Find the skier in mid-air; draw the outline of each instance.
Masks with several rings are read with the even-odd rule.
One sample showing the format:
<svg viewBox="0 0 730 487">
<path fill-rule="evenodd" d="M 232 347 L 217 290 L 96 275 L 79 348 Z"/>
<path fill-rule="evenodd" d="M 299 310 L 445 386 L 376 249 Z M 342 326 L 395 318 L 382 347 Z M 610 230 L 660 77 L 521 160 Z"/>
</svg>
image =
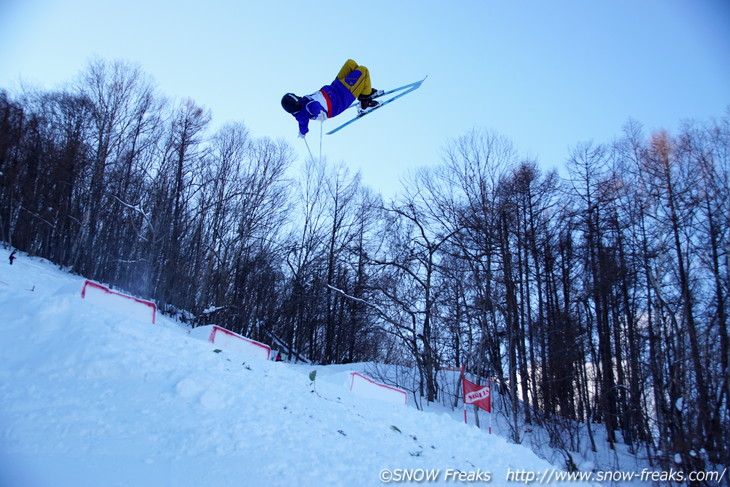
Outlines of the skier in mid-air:
<svg viewBox="0 0 730 487">
<path fill-rule="evenodd" d="M 293 115 L 299 125 L 299 137 L 303 137 L 309 132 L 308 125 L 310 120 L 317 120 L 321 121 L 337 116 L 350 106 L 355 99 L 359 99 L 360 105 L 358 109 L 361 114 L 379 106 L 379 102 L 373 98 L 383 93 L 372 88 L 369 71 L 365 66 L 360 66 L 353 59 L 348 59 L 343 66 L 332 83 L 324 86 L 317 92 L 301 97 L 291 93 L 285 94 L 282 98 L 281 103 L 284 110 Z"/>
</svg>

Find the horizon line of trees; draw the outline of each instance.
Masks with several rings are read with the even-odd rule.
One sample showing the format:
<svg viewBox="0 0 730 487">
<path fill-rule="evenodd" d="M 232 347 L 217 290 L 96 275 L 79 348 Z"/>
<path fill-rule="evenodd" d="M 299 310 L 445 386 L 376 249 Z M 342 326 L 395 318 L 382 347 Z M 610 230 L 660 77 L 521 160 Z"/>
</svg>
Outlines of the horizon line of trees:
<svg viewBox="0 0 730 487">
<path fill-rule="evenodd" d="M 0 89 L 0 240 L 80 274 L 155 300 L 161 310 L 195 325 L 215 323 L 258 340 L 282 344 L 290 354 L 321 363 L 376 361 L 414 367 L 419 372 L 413 387 L 414 396 L 435 402 L 444 396 L 436 379 L 439 368 L 463 366 L 482 376 L 493 376 L 509 398 L 506 410 L 514 442 L 522 442 L 525 424 L 546 425 L 552 445 L 566 452 L 596 448 L 595 428 L 605 428 L 610 448 L 619 442 L 659 466 L 701 470 L 711 465 L 730 465 L 730 344 L 728 340 L 728 295 L 730 291 L 730 109 L 722 119 L 687 123 L 674 135 L 662 130 L 646 135 L 639 123 L 630 120 L 612 144 L 578 143 L 569 154 L 566 179 L 540 169 L 536 161 L 521 157 L 508 139 L 493 132 L 476 130 L 450 142 L 439 165 L 414 172 L 397 198 L 387 203 L 341 164 L 308 160 L 295 172 L 293 151 L 286 142 L 252 137 L 242 122 L 211 130 L 211 114 L 191 101 L 172 102 L 157 92 L 151 79 L 129 62 L 93 61 L 73 84 L 56 91 L 27 90 L 14 96 Z M 567 421 L 584 425 L 591 443 L 584 446 Z"/>
</svg>

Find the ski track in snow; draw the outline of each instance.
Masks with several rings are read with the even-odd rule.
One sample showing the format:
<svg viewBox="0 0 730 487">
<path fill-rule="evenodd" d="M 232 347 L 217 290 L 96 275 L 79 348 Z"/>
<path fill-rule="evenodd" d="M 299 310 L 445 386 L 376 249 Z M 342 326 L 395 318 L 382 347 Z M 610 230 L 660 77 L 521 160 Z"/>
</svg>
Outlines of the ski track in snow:
<svg viewBox="0 0 730 487">
<path fill-rule="evenodd" d="M 7 264 L 7 250 L 0 251 L 0 441 L 0 486 L 36 487 L 181 486 L 378 486 L 381 469 L 457 469 L 467 472 L 490 471 L 493 485 L 506 484 L 507 469 L 541 471 L 554 467 L 536 456 L 530 450 L 455 420 L 452 414 L 427 412 L 352 395 L 348 387 L 348 367 L 320 368 L 314 391 L 307 374 L 315 367 L 263 361 L 231 354 L 213 352 L 213 344 L 188 336 L 188 328 L 158 315 L 157 325 L 140 322 L 94 306 L 79 297 L 83 279 L 63 272 L 48 263 L 20 254 L 13 267 Z"/>
</svg>

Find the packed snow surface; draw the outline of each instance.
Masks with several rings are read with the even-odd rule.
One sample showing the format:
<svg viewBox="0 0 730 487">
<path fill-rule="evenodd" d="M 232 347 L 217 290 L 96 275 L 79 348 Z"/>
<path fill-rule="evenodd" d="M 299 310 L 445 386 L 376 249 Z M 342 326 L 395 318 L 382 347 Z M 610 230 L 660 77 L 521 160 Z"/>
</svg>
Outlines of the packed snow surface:
<svg viewBox="0 0 730 487">
<path fill-rule="evenodd" d="M 22 255 L 10 266 L 4 249 L 0 256 L 0 486 L 36 487 L 185 486 L 375 486 L 404 469 L 424 469 L 436 476 L 437 484 L 483 483 L 488 472 L 491 485 L 504 485 L 511 470 L 540 472 L 555 468 L 523 447 L 456 420 L 458 414 L 420 412 L 416 408 L 358 396 L 349 391 L 349 373 L 363 366 L 318 367 L 314 385 L 309 374 L 316 367 L 261 360 L 215 350 L 215 345 L 189 335 L 189 329 L 160 315 L 155 325 L 95 305 L 79 297 L 84 278 L 64 273 L 48 263 Z M 472 481 L 454 479 L 446 474 L 459 471 L 469 474 Z"/>
</svg>

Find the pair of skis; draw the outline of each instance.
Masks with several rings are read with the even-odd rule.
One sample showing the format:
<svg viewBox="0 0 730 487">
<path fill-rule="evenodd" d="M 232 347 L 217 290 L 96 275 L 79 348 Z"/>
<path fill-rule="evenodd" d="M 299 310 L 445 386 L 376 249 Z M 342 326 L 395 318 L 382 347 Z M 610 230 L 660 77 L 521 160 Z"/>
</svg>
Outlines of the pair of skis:
<svg viewBox="0 0 730 487">
<path fill-rule="evenodd" d="M 422 80 L 395 88 L 384 92 L 372 98 L 377 99 L 396 93 L 396 95 L 383 101 L 377 106 L 361 113 L 330 131 L 326 135 L 330 135 L 335 133 L 365 116 L 387 105 L 413 91 L 419 88 L 423 82 L 428 77 L 424 77 Z M 356 100 L 348 109 L 358 105 L 360 102 Z"/>
</svg>

